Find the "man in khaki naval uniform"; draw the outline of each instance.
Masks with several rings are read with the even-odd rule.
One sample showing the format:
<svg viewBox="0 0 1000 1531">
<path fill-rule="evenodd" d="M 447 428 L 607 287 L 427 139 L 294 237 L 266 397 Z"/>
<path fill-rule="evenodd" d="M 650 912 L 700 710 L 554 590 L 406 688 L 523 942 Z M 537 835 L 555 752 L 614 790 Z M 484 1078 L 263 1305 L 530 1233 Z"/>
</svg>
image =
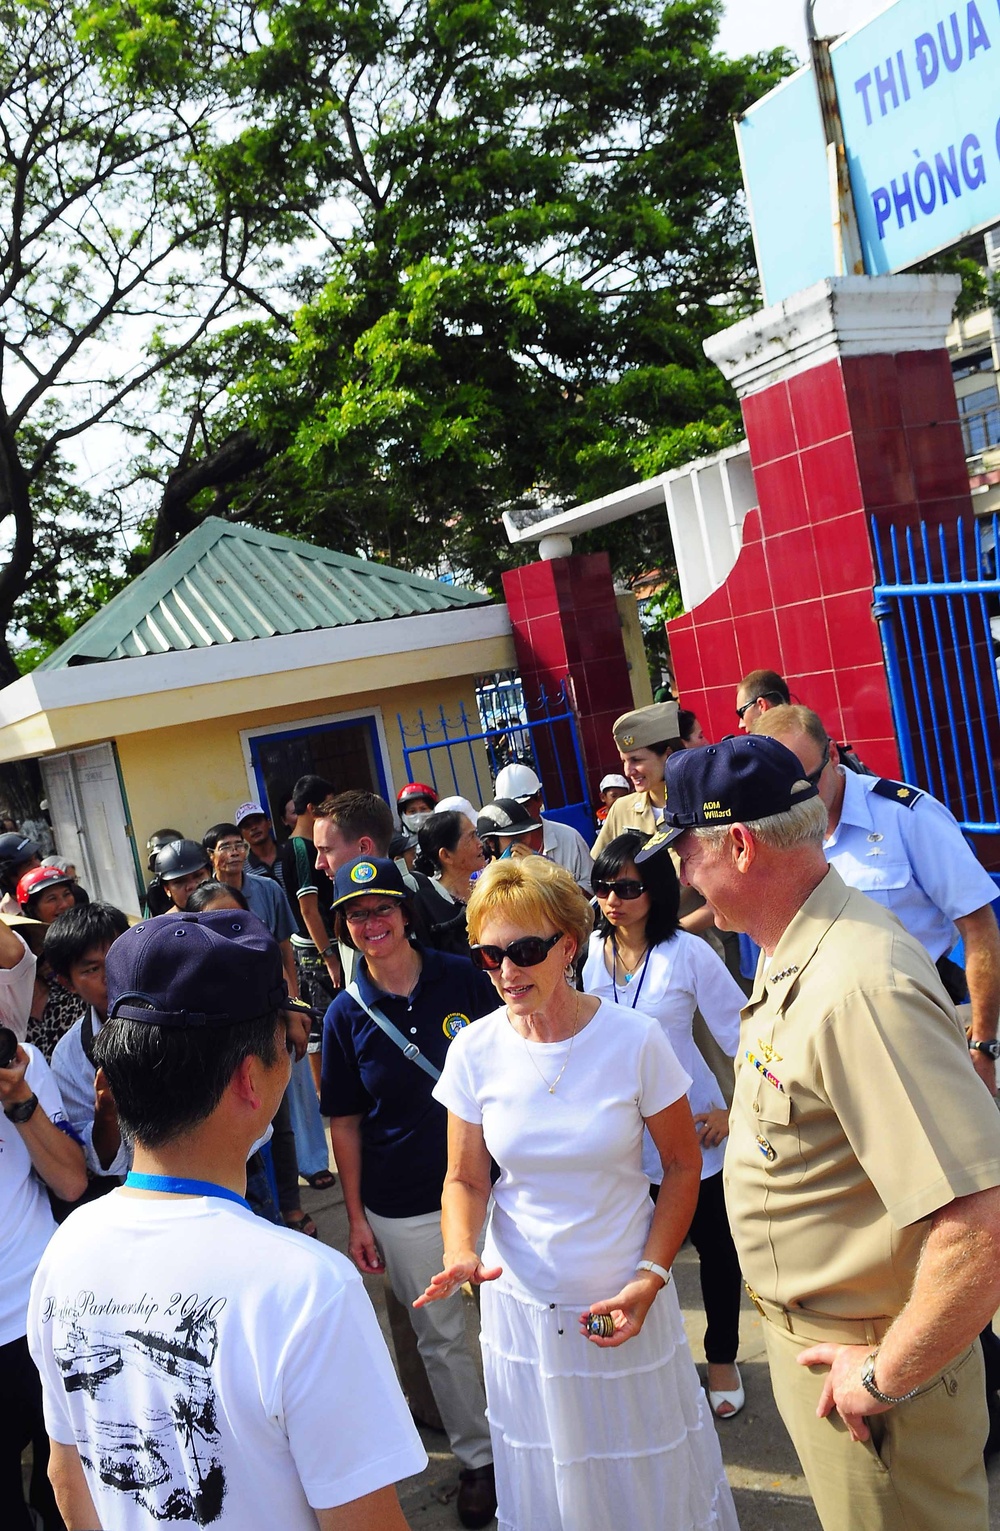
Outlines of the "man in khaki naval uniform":
<svg viewBox="0 0 1000 1531">
<path fill-rule="evenodd" d="M 1000 1118 L 970 1063 L 964 1034 L 925 949 L 885 910 L 845 884 L 822 854 L 826 811 L 795 756 L 776 740 L 753 735 L 670 758 L 667 771 L 667 822 L 658 843 L 674 842 L 686 878 L 707 898 L 719 927 L 746 931 L 763 949 L 756 985 L 744 1012 L 725 1169 L 727 1206 L 744 1273 L 762 1317 L 775 1399 L 799 1455 L 825 1531 L 987 1531 L 987 1493 L 982 1451 L 988 1427 L 978 1333 L 1000 1302 Z"/>
</svg>

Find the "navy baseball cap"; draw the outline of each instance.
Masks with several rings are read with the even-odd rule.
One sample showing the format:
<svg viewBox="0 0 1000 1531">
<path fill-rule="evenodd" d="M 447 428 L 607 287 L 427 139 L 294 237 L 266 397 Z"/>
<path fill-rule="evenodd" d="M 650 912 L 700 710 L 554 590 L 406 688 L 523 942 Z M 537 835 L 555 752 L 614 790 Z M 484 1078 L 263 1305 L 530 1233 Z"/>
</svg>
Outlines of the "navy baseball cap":
<svg viewBox="0 0 1000 1531">
<path fill-rule="evenodd" d="M 264 924 L 251 913 L 227 908 L 193 913 L 167 914 L 142 922 L 120 935 L 107 952 L 106 968 L 110 1016 L 175 1028 L 201 1028 L 237 1024 L 289 1007 L 279 946 Z"/>
<path fill-rule="evenodd" d="M 410 892 L 395 861 L 389 857 L 361 857 L 354 860 L 337 869 L 334 880 L 334 896 L 331 907 L 336 908 L 356 898 L 367 895 L 380 895 L 402 900 L 410 897 Z"/>
<path fill-rule="evenodd" d="M 808 781 L 798 757 L 777 739 L 761 735 L 733 735 L 715 745 L 672 753 L 667 759 L 665 771 L 666 801 L 662 826 L 633 857 L 637 865 L 673 842 L 690 828 L 719 827 L 768 817 L 789 811 L 795 805 L 818 795 L 817 787 Z"/>
</svg>

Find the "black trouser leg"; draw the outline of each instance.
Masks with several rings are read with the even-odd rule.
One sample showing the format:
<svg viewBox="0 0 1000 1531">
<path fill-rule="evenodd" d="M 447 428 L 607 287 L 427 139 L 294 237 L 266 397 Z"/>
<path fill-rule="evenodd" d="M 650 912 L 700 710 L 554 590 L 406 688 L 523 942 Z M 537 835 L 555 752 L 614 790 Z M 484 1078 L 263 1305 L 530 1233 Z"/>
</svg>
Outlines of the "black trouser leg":
<svg viewBox="0 0 1000 1531">
<path fill-rule="evenodd" d="M 5 1531 L 33 1531 L 33 1525 L 23 1498 L 21 1456 L 30 1441 L 33 1445 L 34 1464 L 31 1483 L 31 1503 L 43 1517 L 46 1531 L 65 1531 L 47 1478 L 48 1442 L 43 1420 L 41 1382 L 29 1353 L 26 1338 L 22 1337 L 0 1347 L 0 1517 Z"/>
<path fill-rule="evenodd" d="M 273 1133 L 271 1141 L 271 1149 L 278 1190 L 280 1209 L 282 1213 L 299 1211 L 301 1205 L 298 1164 L 286 1090 L 273 1120 Z"/>
<path fill-rule="evenodd" d="M 729 1227 L 723 1192 L 723 1177 L 721 1171 L 702 1180 L 697 1205 L 689 1232 L 689 1237 L 699 1256 L 699 1273 L 707 1324 L 704 1343 L 707 1362 L 714 1364 L 730 1364 L 736 1360 L 739 1344 L 739 1315 L 743 1284 L 738 1257 Z"/>
</svg>

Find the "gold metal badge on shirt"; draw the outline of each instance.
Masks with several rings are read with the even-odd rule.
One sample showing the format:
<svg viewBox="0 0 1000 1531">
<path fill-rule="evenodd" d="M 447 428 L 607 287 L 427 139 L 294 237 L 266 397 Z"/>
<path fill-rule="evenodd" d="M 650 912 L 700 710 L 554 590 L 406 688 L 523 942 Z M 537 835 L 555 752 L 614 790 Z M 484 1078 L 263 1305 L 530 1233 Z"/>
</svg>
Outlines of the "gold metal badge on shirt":
<svg viewBox="0 0 1000 1531">
<path fill-rule="evenodd" d="M 774 1162 L 777 1157 L 777 1153 L 767 1139 L 761 1135 L 757 1135 L 755 1140 L 758 1147 L 768 1162 Z"/>
<path fill-rule="evenodd" d="M 770 1043 L 766 1042 L 762 1039 L 758 1037 L 758 1047 L 765 1062 L 769 1064 L 773 1062 L 779 1062 L 783 1061 L 783 1057 L 774 1049 Z"/>
</svg>

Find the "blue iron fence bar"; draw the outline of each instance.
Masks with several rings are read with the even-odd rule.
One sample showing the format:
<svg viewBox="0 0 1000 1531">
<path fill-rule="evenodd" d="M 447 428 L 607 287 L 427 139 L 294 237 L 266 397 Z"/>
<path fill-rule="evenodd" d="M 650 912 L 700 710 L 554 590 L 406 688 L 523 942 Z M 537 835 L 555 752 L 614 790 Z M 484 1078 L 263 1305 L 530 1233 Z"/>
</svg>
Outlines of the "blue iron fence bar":
<svg viewBox="0 0 1000 1531">
<path fill-rule="evenodd" d="M 1000 796 L 987 716 L 1000 716 L 1000 688 L 991 615 L 1000 616 L 1000 577 L 996 573 L 999 517 L 934 529 L 921 525 L 919 536 L 872 524 L 876 572 L 873 613 L 879 624 L 902 770 L 907 779 L 924 786 L 950 806 L 967 834 L 1000 834 Z"/>
<path fill-rule="evenodd" d="M 582 809 L 590 813 L 586 797 L 586 777 L 574 708 L 564 685 L 555 699 L 540 691 L 536 705 L 541 717 L 528 718 L 521 684 L 517 678 L 500 672 L 496 677 L 477 686 L 477 701 L 481 715 L 478 728 L 471 724 L 463 702 L 460 706 L 458 723 L 449 719 L 440 705 L 437 719 L 429 723 L 420 708 L 415 726 L 408 726 L 397 713 L 406 771 L 410 777 L 428 778 L 435 791 L 439 791 L 437 757 L 444 750 L 447 760 L 440 762 L 458 794 L 460 790 L 454 750 L 468 751 L 469 763 L 480 803 L 491 800 L 493 783 L 501 766 L 520 756 L 543 757 L 556 770 L 563 810 Z M 567 741 L 571 747 L 582 796 L 575 800 L 568 774 Z M 478 743 L 484 747 L 492 779 L 484 788 L 474 747 Z"/>
</svg>

